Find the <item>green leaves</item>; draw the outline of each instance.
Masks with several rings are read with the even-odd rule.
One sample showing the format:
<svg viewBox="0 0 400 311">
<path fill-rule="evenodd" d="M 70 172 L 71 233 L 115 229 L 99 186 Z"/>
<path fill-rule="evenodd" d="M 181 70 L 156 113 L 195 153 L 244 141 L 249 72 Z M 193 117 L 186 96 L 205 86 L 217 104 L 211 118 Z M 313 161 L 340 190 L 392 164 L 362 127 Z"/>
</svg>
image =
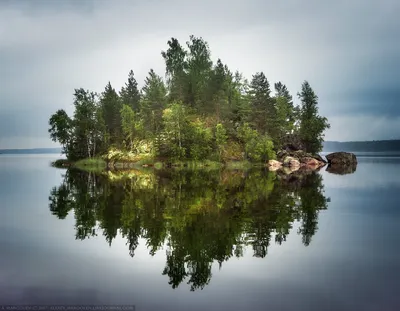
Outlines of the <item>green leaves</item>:
<svg viewBox="0 0 400 311">
<path fill-rule="evenodd" d="M 157 135 L 160 131 L 162 127 L 162 112 L 166 105 L 167 95 L 167 90 L 162 78 L 158 75 L 151 69 L 146 77 L 144 86 L 141 91 L 142 97 L 140 104 L 140 114 L 143 120 L 145 129 L 150 132 Z"/>
<path fill-rule="evenodd" d="M 221 160 L 222 153 L 224 149 L 227 142 L 228 137 L 226 133 L 226 131 L 224 127 L 221 123 L 218 123 L 216 126 L 215 136 L 216 142 L 217 147 L 219 152 L 219 160 Z"/>
<path fill-rule="evenodd" d="M 64 110 L 61 109 L 51 116 L 49 122 L 50 127 L 48 131 L 52 140 L 52 141 L 56 142 L 58 141 L 62 145 L 66 145 L 71 137 L 70 129 L 71 130 L 72 121 Z"/>
<path fill-rule="evenodd" d="M 274 157 L 274 152 L 296 140 L 298 146 L 306 146 L 308 152 L 316 152 L 321 149 L 325 130 L 329 127 L 327 119 L 318 115 L 318 98 L 307 81 L 303 83 L 301 91 L 298 95 L 301 101 L 300 107 L 293 104 L 293 99 L 285 85 L 281 81 L 274 84 L 275 94 L 271 96 L 271 85 L 263 72 L 256 72 L 249 83 L 238 70 L 233 72 L 219 59 L 213 64 L 209 44 L 202 38 L 191 35 L 184 48 L 176 38 L 171 38 L 167 43 L 167 50 L 161 52 L 166 68 L 166 82 L 152 68 L 145 79 L 143 88 L 139 91 L 133 70 L 129 72 L 128 79 L 118 94 L 109 82 L 100 96 L 83 88 L 75 90 L 74 98 L 75 112 L 71 120 L 62 109 L 58 111 L 49 119 L 49 134 L 52 141 L 59 141 L 70 158 L 79 159 L 107 151 L 111 147 L 133 149 L 143 140 L 155 147 L 158 155 L 166 158 L 201 160 L 218 158 L 223 161 L 229 158 L 243 159 L 243 155 L 254 161 L 265 161 Z"/>
<path fill-rule="evenodd" d="M 302 91 L 298 95 L 301 101 L 300 118 L 300 127 L 299 132 L 301 140 L 303 141 L 306 147 L 306 151 L 310 153 L 317 153 L 322 150 L 323 146 L 324 131 L 330 127 L 330 126 L 326 118 L 318 115 L 318 98 L 309 84 L 306 80 L 302 85 Z"/>
<path fill-rule="evenodd" d="M 124 88 L 123 86 L 120 92 L 120 96 L 123 104 L 128 105 L 134 112 L 138 112 L 139 110 L 140 93 L 138 89 L 138 85 L 136 80 L 134 76 L 134 72 L 131 70 L 129 73 L 128 80 Z"/>
</svg>

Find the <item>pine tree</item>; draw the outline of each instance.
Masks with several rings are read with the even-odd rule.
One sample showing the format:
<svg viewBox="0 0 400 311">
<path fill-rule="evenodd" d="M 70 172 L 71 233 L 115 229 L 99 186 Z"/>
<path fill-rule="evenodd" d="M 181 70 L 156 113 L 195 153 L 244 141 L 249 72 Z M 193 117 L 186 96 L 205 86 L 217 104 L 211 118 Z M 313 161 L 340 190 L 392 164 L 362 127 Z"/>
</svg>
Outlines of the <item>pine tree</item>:
<svg viewBox="0 0 400 311">
<path fill-rule="evenodd" d="M 122 108 L 122 103 L 120 97 L 112 86 L 110 81 L 105 88 L 104 92 L 102 94 L 101 100 L 102 114 L 104 119 L 105 125 L 109 138 L 110 144 L 119 145 L 122 141 L 122 135 L 121 117 L 120 112 Z"/>
<path fill-rule="evenodd" d="M 134 76 L 134 72 L 131 70 L 129 73 L 127 84 L 126 82 L 124 88 L 123 86 L 120 92 L 120 96 L 123 104 L 128 105 L 134 112 L 138 112 L 140 107 L 139 105 L 140 97 L 140 93 L 138 89 L 138 84 Z"/>
<path fill-rule="evenodd" d="M 318 115 L 318 98 L 308 82 L 306 80 L 302 85 L 302 91 L 298 95 L 301 101 L 300 120 L 300 125 L 299 134 L 300 138 L 305 146 L 307 152 L 314 153 L 320 152 L 323 146 L 324 130 L 331 128 L 326 118 Z"/>
<path fill-rule="evenodd" d="M 167 90 L 165 85 L 161 77 L 156 74 L 152 68 L 146 78 L 144 86 L 142 89 L 141 102 L 141 112 L 140 112 L 144 122 L 145 129 L 153 134 L 159 133 L 162 127 L 162 114 L 163 110 L 166 106 L 167 96 Z"/>
<path fill-rule="evenodd" d="M 251 110 L 250 119 L 251 124 L 255 127 L 261 135 L 267 134 L 273 138 L 277 137 L 276 136 L 275 129 L 276 129 L 277 117 L 275 104 L 273 100 L 270 95 L 271 92 L 269 83 L 263 72 L 254 74 L 250 84 L 249 97 L 250 106 Z"/>
</svg>

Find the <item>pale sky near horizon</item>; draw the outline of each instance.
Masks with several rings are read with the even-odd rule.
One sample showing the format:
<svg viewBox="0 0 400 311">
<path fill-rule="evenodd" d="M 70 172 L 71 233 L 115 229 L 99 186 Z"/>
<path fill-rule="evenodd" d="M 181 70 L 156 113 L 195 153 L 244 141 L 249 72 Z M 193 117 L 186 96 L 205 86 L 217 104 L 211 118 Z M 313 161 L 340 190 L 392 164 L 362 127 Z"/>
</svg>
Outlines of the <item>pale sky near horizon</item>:
<svg viewBox="0 0 400 311">
<path fill-rule="evenodd" d="M 51 114 L 61 108 L 72 114 L 73 89 L 82 87 L 101 93 L 109 80 L 118 91 L 125 82 L 129 71 L 133 70 L 140 86 L 151 67 L 159 74 L 164 76 L 165 68 L 160 52 L 167 48 L 167 41 L 174 36 L 184 45 L 190 34 L 203 37 L 209 44 L 214 62 L 219 58 L 233 70 L 239 69 L 249 80 L 256 71 L 264 71 L 271 84 L 282 80 L 299 103 L 296 96 L 304 80 L 308 80 L 319 97 L 319 112 L 330 120 L 331 129 L 326 132 L 326 140 L 371 140 L 400 138 L 400 109 L 398 105 L 400 94 L 400 0 L 368 1 L 285 0 L 280 2 L 267 0 L 229 1 L 216 0 L 210 1 L 156 0 L 142 1 L 62 0 L 58 1 L 30 0 L 9 1 L 3 0 L 0 5 L 0 148 L 27 148 L 55 146 L 48 136 L 48 120 Z"/>
</svg>

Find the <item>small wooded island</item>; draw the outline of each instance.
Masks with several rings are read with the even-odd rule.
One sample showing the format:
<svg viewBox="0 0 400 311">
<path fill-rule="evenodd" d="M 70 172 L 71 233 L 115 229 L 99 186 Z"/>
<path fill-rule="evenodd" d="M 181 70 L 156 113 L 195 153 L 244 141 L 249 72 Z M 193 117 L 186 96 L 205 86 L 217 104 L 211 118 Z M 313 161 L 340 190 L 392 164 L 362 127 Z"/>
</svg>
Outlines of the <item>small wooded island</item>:
<svg viewBox="0 0 400 311">
<path fill-rule="evenodd" d="M 235 162 L 267 165 L 272 169 L 277 169 L 282 165 L 320 167 L 326 163 L 317 153 L 322 150 L 324 131 L 330 127 L 327 118 L 318 115 L 318 98 L 308 82 L 304 82 L 298 95 L 301 105 L 295 105 L 287 87 L 281 82 L 274 83 L 273 90 L 264 72 L 256 72 L 248 82 L 239 71 L 233 72 L 219 59 L 213 64 L 208 43 L 200 37 L 190 36 L 185 49 L 176 38 L 169 39 L 167 50 L 160 52 L 166 64 L 166 81 L 151 68 L 140 91 L 132 69 L 124 87 L 118 92 L 108 83 L 101 95 L 82 88 L 74 90 L 74 113 L 71 118 L 64 110 L 58 110 L 49 120 L 49 132 L 52 140 L 62 145 L 67 161 L 56 161 L 55 166 L 97 166 L 107 168 L 122 168 L 137 165 L 154 166 L 177 165 L 222 165 Z"/>
</svg>

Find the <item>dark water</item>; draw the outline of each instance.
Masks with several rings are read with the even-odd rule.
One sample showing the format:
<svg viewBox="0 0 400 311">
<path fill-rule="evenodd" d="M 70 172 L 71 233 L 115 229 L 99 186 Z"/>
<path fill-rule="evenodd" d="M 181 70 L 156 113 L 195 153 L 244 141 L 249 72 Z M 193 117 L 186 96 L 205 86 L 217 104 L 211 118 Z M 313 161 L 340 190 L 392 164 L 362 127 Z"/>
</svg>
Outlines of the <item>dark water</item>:
<svg viewBox="0 0 400 311">
<path fill-rule="evenodd" d="M 400 182 L 400 158 L 360 157 L 356 173 L 344 175 L 331 174 L 325 171 L 290 180 L 259 170 L 249 172 L 231 171 L 219 172 L 205 171 L 145 172 L 120 181 L 116 175 L 112 183 L 106 177 L 64 171 L 48 167 L 54 157 L 49 155 L 37 156 L 0 156 L 0 250 L 0 304 L 116 304 L 135 305 L 138 310 L 400 310 L 400 208 L 399 204 Z"/>
</svg>

